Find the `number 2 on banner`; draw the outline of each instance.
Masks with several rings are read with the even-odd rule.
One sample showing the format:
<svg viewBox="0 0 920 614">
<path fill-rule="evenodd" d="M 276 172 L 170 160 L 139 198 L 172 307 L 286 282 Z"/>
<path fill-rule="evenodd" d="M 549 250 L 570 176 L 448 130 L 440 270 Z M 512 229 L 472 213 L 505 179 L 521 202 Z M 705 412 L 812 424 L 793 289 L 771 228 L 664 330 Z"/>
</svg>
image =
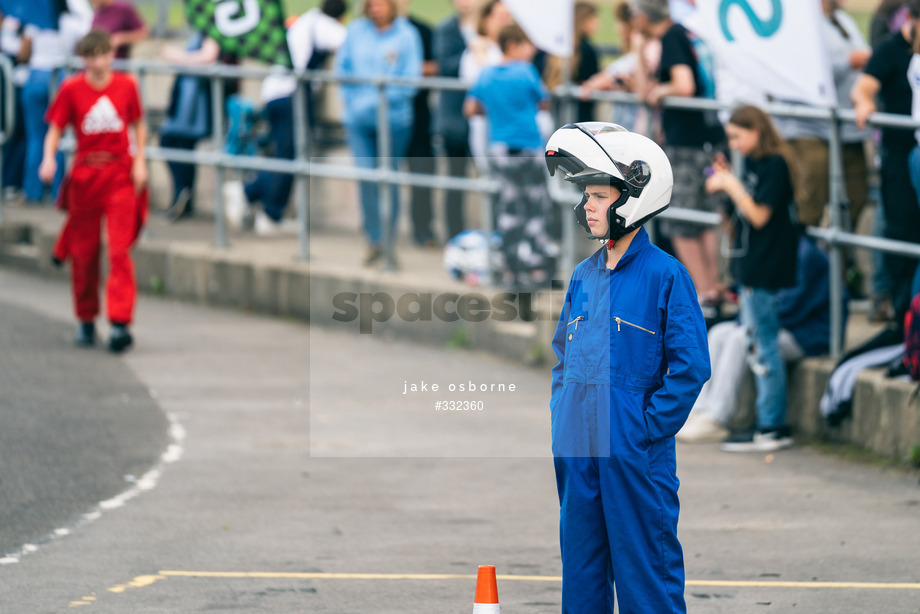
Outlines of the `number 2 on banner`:
<svg viewBox="0 0 920 614">
<path fill-rule="evenodd" d="M 719 17 L 721 29 L 726 40 L 731 42 L 735 40 L 728 27 L 728 16 L 732 7 L 736 5 L 743 10 L 756 34 L 765 38 L 770 37 L 778 31 L 782 22 L 783 13 L 782 0 L 770 0 L 772 11 L 772 15 L 769 20 L 765 21 L 750 7 L 749 0 L 722 0 L 719 6 Z"/>
<path fill-rule="evenodd" d="M 227 37 L 237 37 L 254 30 L 259 24 L 261 20 L 261 12 L 258 0 L 242 0 L 242 15 L 240 15 L 240 2 L 236 0 L 220 0 L 215 8 L 214 13 L 214 22 L 219 31 Z"/>
</svg>

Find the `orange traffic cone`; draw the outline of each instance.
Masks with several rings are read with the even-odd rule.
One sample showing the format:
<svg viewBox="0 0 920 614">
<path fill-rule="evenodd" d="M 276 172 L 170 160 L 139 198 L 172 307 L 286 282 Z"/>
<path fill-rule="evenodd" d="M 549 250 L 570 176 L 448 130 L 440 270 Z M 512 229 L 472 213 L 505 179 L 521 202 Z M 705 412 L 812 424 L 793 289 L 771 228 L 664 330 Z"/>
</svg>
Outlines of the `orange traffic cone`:
<svg viewBox="0 0 920 614">
<path fill-rule="evenodd" d="M 473 614 L 500 614 L 495 567 L 490 565 L 479 566 L 473 610 Z"/>
</svg>

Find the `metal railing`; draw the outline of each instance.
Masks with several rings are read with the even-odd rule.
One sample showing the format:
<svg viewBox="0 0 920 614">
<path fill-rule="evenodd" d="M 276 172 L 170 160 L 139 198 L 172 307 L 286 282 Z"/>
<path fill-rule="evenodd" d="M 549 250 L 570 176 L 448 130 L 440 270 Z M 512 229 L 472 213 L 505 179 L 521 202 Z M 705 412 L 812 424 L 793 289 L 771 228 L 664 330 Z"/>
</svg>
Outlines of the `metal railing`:
<svg viewBox="0 0 920 614">
<path fill-rule="evenodd" d="M 16 91 L 13 76 L 14 67 L 11 59 L 4 54 L 0 54 L 0 77 L 3 81 L 3 86 L 5 95 L 3 108 L 0 110 L 3 114 L 3 123 L 0 132 L 0 170 L 3 166 L 3 146 L 15 130 L 15 101 Z M 0 181 L 0 223 L 4 222 L 4 191 Z M 0 179 L 2 179 L 2 171 L 0 171 Z"/>
<path fill-rule="evenodd" d="M 839 356 L 843 347 L 843 250 L 849 246 L 920 258 L 920 244 L 878 237 L 859 235 L 844 228 L 845 210 L 848 205 L 845 188 L 840 130 L 843 123 L 855 123 L 855 112 L 851 109 L 819 108 L 795 104 L 765 103 L 758 106 L 771 116 L 823 120 L 830 124 L 828 149 L 829 159 L 829 200 L 830 224 L 828 228 L 807 227 L 806 233 L 827 243 L 830 253 L 831 337 L 830 352 L 833 357 Z M 730 109 L 734 105 L 709 99 L 665 98 L 663 106 L 690 109 L 719 111 Z M 920 123 L 905 115 L 876 113 L 869 118 L 868 125 L 914 130 L 920 127 Z M 720 215 L 698 212 L 683 212 L 678 218 L 677 211 L 668 209 L 661 217 L 718 225 Z M 640 103 L 634 95 L 616 92 L 592 94 L 591 99 L 600 101 Z M 570 87 L 566 93 L 569 97 L 577 95 L 578 89 Z"/>
<path fill-rule="evenodd" d="M 147 159 L 193 163 L 216 168 L 218 186 L 222 184 L 227 169 L 288 173 L 295 176 L 294 195 L 298 225 L 300 259 L 309 260 L 309 216 L 310 180 L 314 178 L 371 181 L 378 183 L 384 220 L 390 219 L 394 206 L 388 184 L 446 189 L 491 194 L 498 190 L 491 178 L 450 177 L 402 172 L 389 167 L 391 134 L 388 118 L 386 91 L 388 86 L 424 87 L 430 89 L 466 91 L 467 87 L 458 80 L 437 78 L 411 79 L 340 77 L 328 71 L 287 71 L 278 67 L 265 68 L 216 65 L 198 67 L 182 66 L 152 61 L 130 61 L 115 64 L 137 74 L 140 82 L 149 74 L 188 74 L 210 78 L 211 92 L 214 152 L 203 152 L 154 147 L 147 147 Z M 295 155 L 293 160 L 232 155 L 223 152 L 223 134 L 225 121 L 223 83 L 226 78 L 260 78 L 284 73 L 298 79 L 294 97 Z M 313 82 L 330 82 L 340 84 L 372 85 L 378 89 L 381 103 L 378 108 L 379 133 L 377 146 L 378 168 L 368 169 L 347 165 L 318 162 L 310 157 L 311 146 L 306 114 L 306 88 Z M 221 190 L 215 192 L 215 245 L 220 249 L 230 246 L 224 218 L 224 205 Z M 389 236 L 389 224 L 384 224 L 385 269 L 395 269 L 393 254 L 394 237 Z"/>
<path fill-rule="evenodd" d="M 388 185 L 413 186 L 473 192 L 485 195 L 483 222 L 486 232 L 491 233 L 490 195 L 497 193 L 498 186 L 491 177 L 453 177 L 403 172 L 389 168 L 389 146 L 392 136 L 388 118 L 387 87 L 393 86 L 445 91 L 465 91 L 468 86 L 456 78 L 344 77 L 328 71 L 290 71 L 277 67 L 250 67 L 215 65 L 195 67 L 153 61 L 134 60 L 116 62 L 116 68 L 136 73 L 142 91 L 147 76 L 151 74 L 189 74 L 210 79 L 214 151 L 195 151 L 147 146 L 147 159 L 188 163 L 215 167 L 218 186 L 222 186 L 227 169 L 289 173 L 295 177 L 294 195 L 298 225 L 299 258 L 309 260 L 310 181 L 314 178 L 372 181 L 380 186 L 380 200 L 383 206 L 385 269 L 394 269 L 393 248 L 395 237 L 390 237 L 389 224 L 394 205 Z M 293 160 L 227 154 L 222 151 L 225 122 L 224 78 L 262 78 L 274 74 L 291 75 L 297 80 L 294 103 L 295 155 Z M 311 146 L 306 114 L 306 89 L 311 82 L 372 85 L 378 89 L 378 167 L 373 169 L 316 161 L 310 158 Z M 854 111 L 771 103 L 760 105 L 769 115 L 824 120 L 831 124 L 829 150 L 830 228 L 808 227 L 808 233 L 826 242 L 831 250 L 831 352 L 835 357 L 841 352 L 843 277 L 842 250 L 846 247 L 855 247 L 920 258 L 920 244 L 855 234 L 844 229 L 842 212 L 845 205 L 840 127 L 842 122 L 854 122 Z M 567 277 L 575 266 L 574 224 L 570 216 L 563 215 L 563 253 L 560 271 Z M 661 103 L 667 107 L 717 111 L 729 109 L 734 105 L 707 99 L 667 98 Z M 721 220 L 720 214 L 668 209 L 660 217 L 717 227 Z M 229 247 L 222 192 L 218 188 L 215 192 L 215 245 L 221 249 Z M 869 119 L 873 126 L 917 129 L 920 123 L 902 115 L 876 113 Z M 625 103 L 645 106 L 635 95 L 619 92 L 592 92 L 588 99 L 600 102 Z M 552 93 L 561 103 L 563 118 L 567 115 L 567 107 L 579 99 L 579 89 L 573 86 L 562 86 Z M 571 207 L 575 199 L 573 193 L 551 181 L 551 195 L 560 206 Z M 0 71 L 11 84 L 12 66 L 0 63 Z M 2 217 L 2 203 L 0 199 L 0 221 Z M 0 144 L 6 138 L 0 133 Z"/>
</svg>

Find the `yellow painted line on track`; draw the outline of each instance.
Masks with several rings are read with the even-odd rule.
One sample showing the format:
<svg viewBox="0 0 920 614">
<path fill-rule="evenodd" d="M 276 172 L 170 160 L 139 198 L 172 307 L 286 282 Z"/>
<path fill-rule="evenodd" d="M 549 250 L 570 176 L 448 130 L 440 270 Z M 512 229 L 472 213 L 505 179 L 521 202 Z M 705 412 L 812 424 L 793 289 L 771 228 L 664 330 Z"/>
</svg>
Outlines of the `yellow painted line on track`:
<svg viewBox="0 0 920 614">
<path fill-rule="evenodd" d="M 388 574 L 334 573 L 286 572 L 207 572 L 185 571 L 159 571 L 158 575 L 169 577 L 216 578 L 282 579 L 334 579 L 357 580 L 437 580 L 476 579 L 477 575 L 439 574 Z M 561 577 L 551 577 L 535 576 L 531 577 L 519 576 L 498 576 L 499 579 L 523 579 L 553 581 L 561 581 Z"/>
<path fill-rule="evenodd" d="M 820 588 L 843 589 L 851 588 L 856 589 L 883 589 L 906 590 L 920 590 L 920 583 L 890 583 L 868 582 L 830 582 L 812 581 L 808 582 L 760 581 L 695 581 L 691 580 L 686 582 L 686 586 L 729 587 L 756 587 L 779 588 Z"/>
<path fill-rule="evenodd" d="M 406 580 L 426 581 L 447 580 L 474 580 L 478 576 L 469 574 L 391 574 L 345 573 L 277 572 L 217 572 L 195 571 L 159 571 L 157 576 L 183 578 L 267 579 L 338 580 Z M 920 590 L 920 583 L 843 582 L 835 582 L 749 581 L 687 580 L 686 585 L 690 587 L 763 588 L 849 589 Z M 547 582 L 561 582 L 561 576 L 497 575 L 497 580 L 504 581 Z"/>
<path fill-rule="evenodd" d="M 107 589 L 109 592 L 116 593 L 122 593 L 131 588 L 141 588 L 152 585 L 159 580 L 166 579 L 161 575 L 145 575 L 143 576 L 139 576 L 130 582 Z"/>
</svg>

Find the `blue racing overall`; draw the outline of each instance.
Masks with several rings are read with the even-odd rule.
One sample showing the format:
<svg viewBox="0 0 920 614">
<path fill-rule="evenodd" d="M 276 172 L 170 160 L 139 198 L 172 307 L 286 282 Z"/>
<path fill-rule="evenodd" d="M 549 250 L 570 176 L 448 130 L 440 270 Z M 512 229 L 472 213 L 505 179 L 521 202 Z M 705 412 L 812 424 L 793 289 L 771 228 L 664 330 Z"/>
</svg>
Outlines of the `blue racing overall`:
<svg viewBox="0 0 920 614">
<path fill-rule="evenodd" d="M 560 506 L 560 538 L 563 569 L 562 610 L 564 614 L 611 614 L 614 607 L 614 585 L 620 614 L 657 614 L 685 612 L 683 555 L 677 536 L 679 506 L 674 437 L 685 421 L 710 371 L 706 329 L 692 280 L 682 265 L 650 243 L 647 233 L 641 228 L 613 271 L 606 268 L 606 249 L 602 248 L 575 269 L 552 344 L 559 361 L 553 369 L 551 407 L 552 441 Z"/>
</svg>

